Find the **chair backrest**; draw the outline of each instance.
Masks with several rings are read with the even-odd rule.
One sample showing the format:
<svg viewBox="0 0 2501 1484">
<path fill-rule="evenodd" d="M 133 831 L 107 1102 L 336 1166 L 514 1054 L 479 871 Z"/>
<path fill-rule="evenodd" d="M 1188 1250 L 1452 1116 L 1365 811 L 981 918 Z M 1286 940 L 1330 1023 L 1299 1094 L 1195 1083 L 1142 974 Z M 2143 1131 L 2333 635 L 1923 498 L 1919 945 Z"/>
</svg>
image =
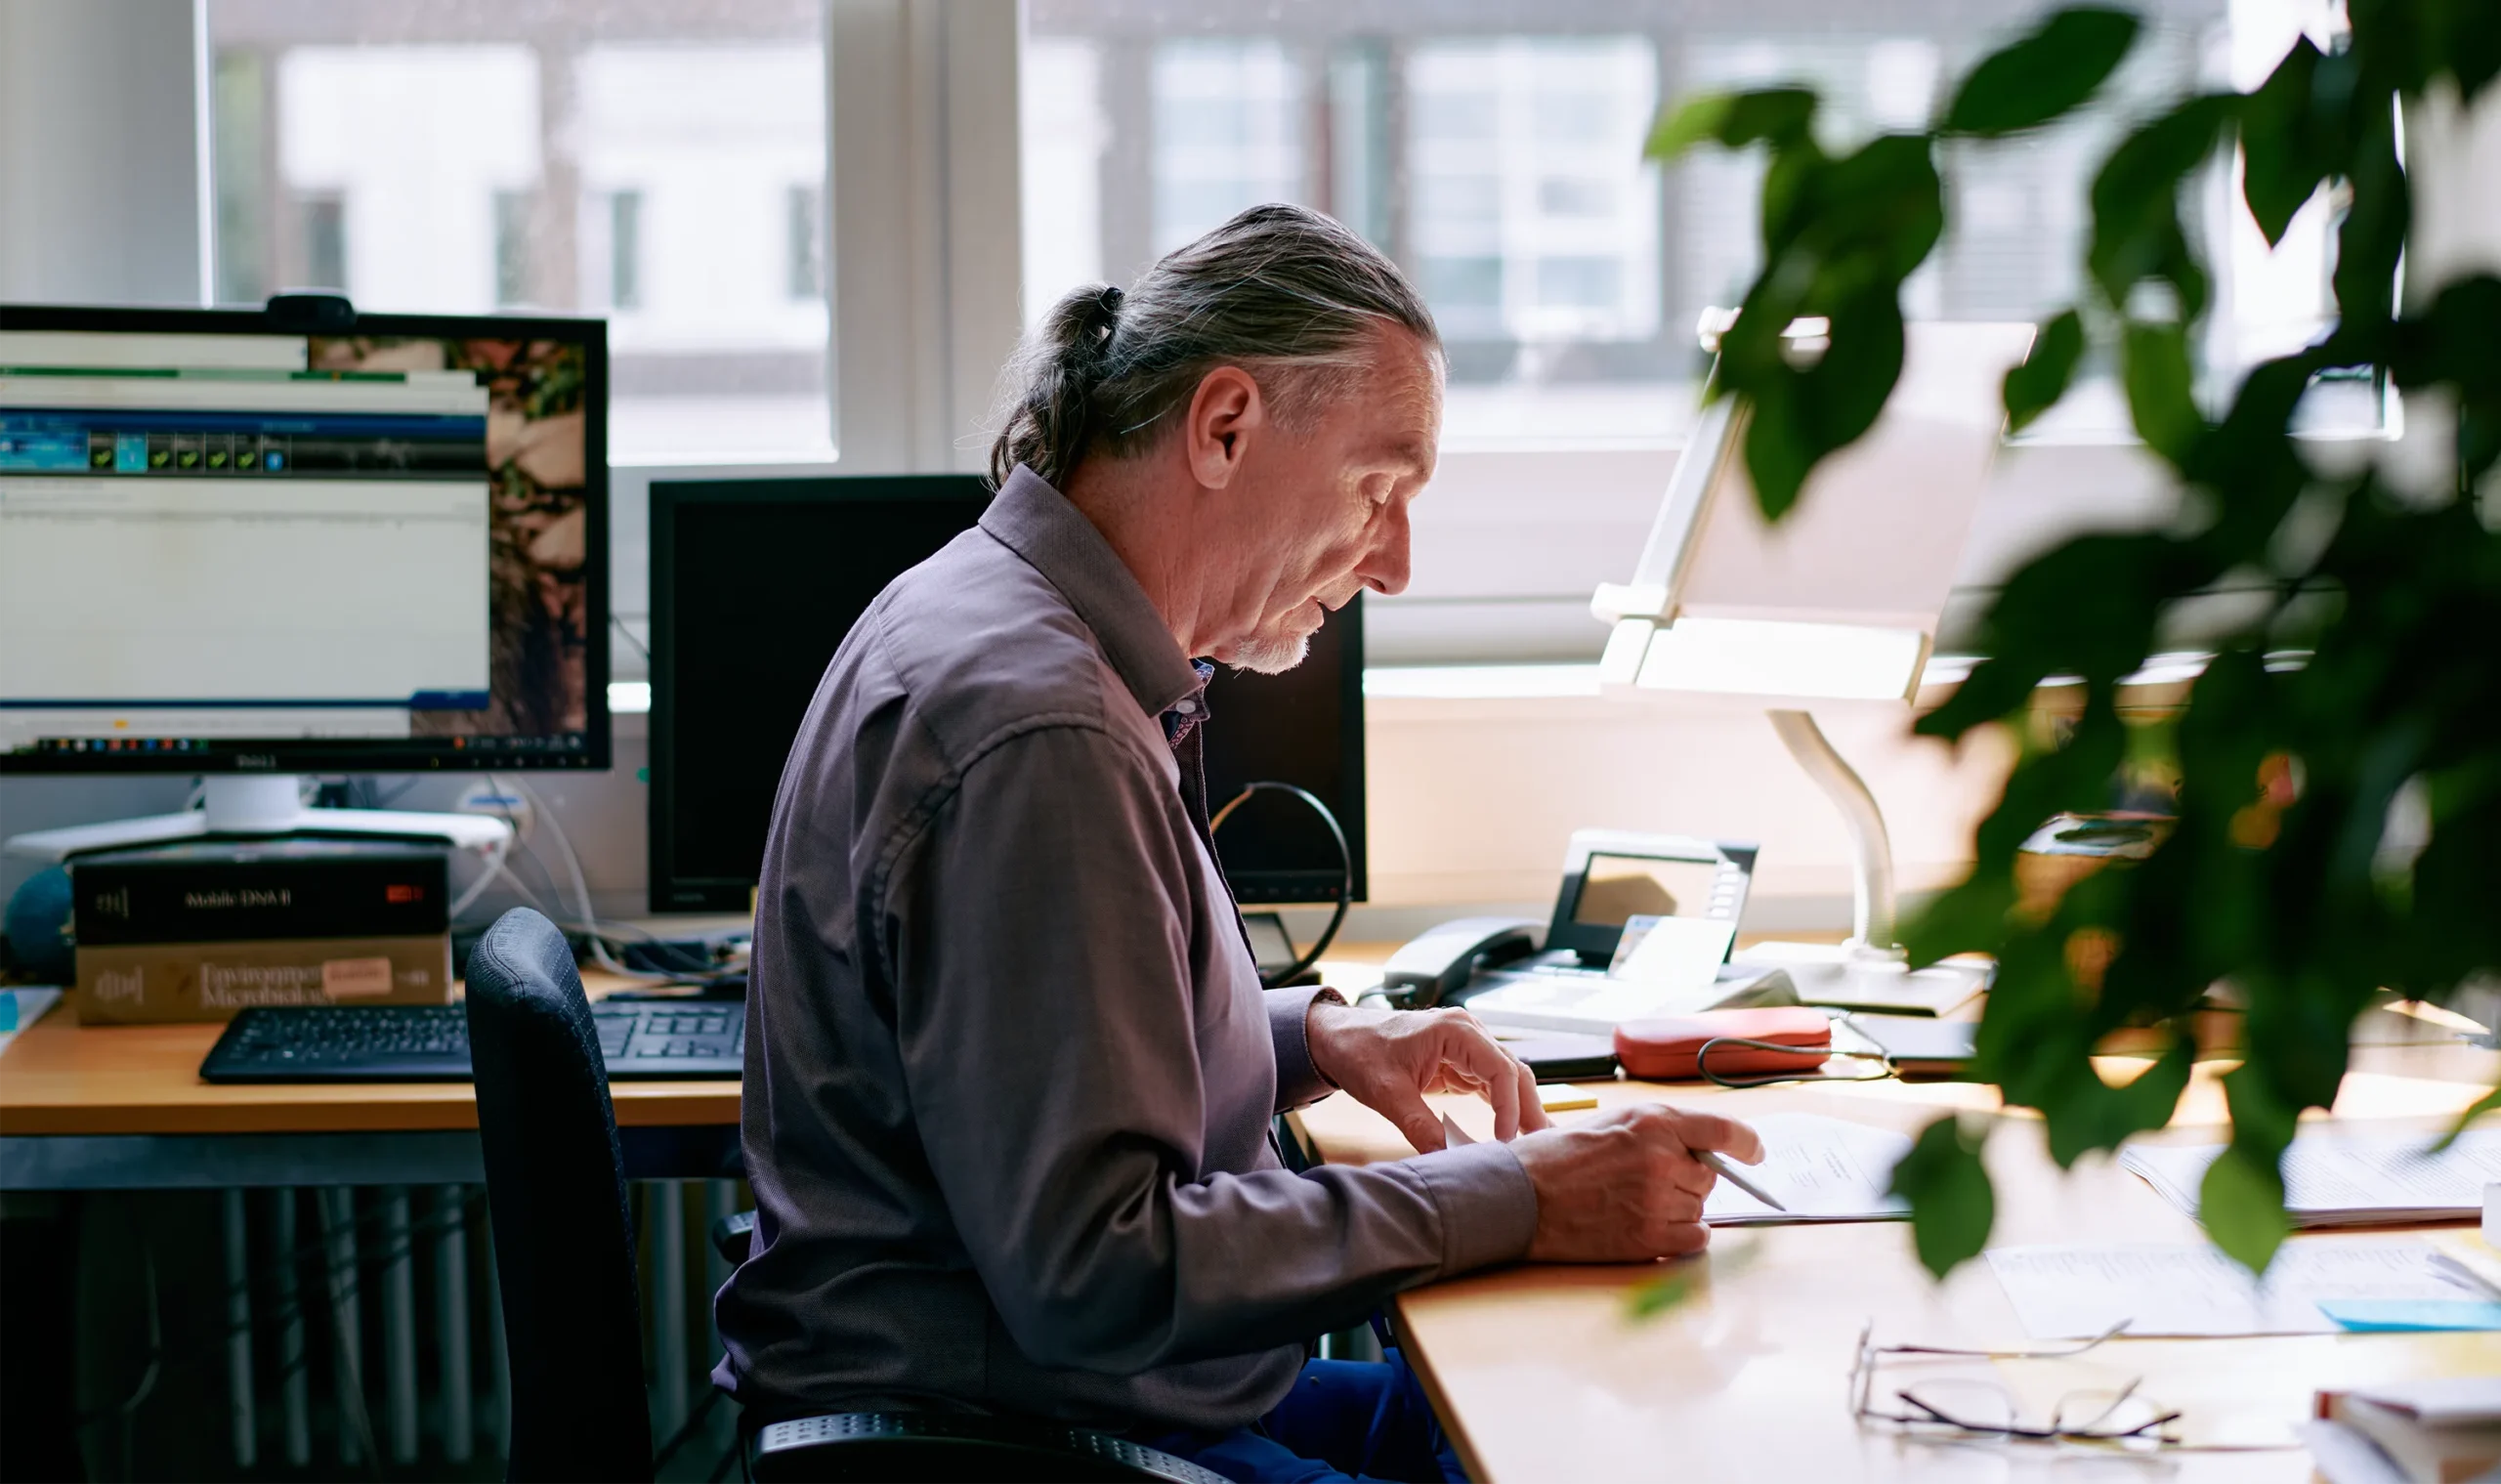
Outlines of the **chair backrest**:
<svg viewBox="0 0 2501 1484">
<path fill-rule="evenodd" d="M 512 1411 L 507 1475 L 512 1479 L 651 1479 L 653 1467 L 633 1235 L 613 1111 L 596 1032 L 568 943 L 553 923 L 535 912 L 517 908 L 492 924 L 468 963 L 466 1009 L 510 1376 Z"/>
</svg>

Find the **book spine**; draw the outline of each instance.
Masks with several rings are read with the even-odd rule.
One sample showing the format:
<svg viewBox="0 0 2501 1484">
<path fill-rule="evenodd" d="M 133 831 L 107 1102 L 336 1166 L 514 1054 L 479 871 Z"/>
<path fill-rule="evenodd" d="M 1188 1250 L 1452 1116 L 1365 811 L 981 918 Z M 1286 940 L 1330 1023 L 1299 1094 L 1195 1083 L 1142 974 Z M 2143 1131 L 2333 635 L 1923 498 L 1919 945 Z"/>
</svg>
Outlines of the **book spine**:
<svg viewBox="0 0 2501 1484">
<path fill-rule="evenodd" d="M 76 952 L 79 1020 L 89 1025 L 226 1021 L 241 1009 L 254 1006 L 425 1004 L 449 1003 L 452 975 L 448 935 L 180 944 L 79 946 Z"/>
<path fill-rule="evenodd" d="M 74 932 L 79 945 L 174 944 L 322 938 L 402 937 L 442 933 L 447 928 L 447 865 L 441 853 L 377 859 L 302 862 L 96 864 L 73 869 Z"/>
</svg>

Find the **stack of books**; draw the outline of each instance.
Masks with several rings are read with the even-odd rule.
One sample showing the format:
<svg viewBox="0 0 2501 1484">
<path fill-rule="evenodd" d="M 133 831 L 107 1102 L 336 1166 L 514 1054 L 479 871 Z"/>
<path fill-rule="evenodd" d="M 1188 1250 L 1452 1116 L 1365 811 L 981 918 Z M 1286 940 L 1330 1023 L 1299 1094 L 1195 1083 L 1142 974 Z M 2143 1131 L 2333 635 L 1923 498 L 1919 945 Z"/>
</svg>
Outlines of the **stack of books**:
<svg viewBox="0 0 2501 1484">
<path fill-rule="evenodd" d="M 452 972 L 447 912 L 447 851 L 418 842 L 283 837 L 266 841 L 202 841 L 87 855 L 71 861 L 78 1013 L 85 1025 L 227 1020 L 242 1008 L 265 1005 L 445 1003 L 450 998 Z"/>
<path fill-rule="evenodd" d="M 2459 1484 L 2501 1476 L 2501 1377 L 2451 1377 L 2318 1393 L 2318 1420 L 2306 1432 L 2318 1471 L 2333 1484 Z"/>
</svg>

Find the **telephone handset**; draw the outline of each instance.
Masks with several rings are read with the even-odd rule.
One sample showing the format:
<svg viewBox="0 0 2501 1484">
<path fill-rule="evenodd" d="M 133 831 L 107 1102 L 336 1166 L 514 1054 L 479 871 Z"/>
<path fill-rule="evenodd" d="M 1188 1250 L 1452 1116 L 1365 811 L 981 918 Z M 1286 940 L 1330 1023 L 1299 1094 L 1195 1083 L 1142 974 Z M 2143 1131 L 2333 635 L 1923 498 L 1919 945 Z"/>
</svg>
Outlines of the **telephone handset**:
<svg viewBox="0 0 2501 1484">
<path fill-rule="evenodd" d="M 1496 968 L 1538 953 L 1541 921 L 1504 916 L 1476 916 L 1444 922 L 1400 947 L 1383 967 L 1382 993 L 1401 1008 L 1430 1008 L 1455 996 L 1480 969 Z"/>
</svg>

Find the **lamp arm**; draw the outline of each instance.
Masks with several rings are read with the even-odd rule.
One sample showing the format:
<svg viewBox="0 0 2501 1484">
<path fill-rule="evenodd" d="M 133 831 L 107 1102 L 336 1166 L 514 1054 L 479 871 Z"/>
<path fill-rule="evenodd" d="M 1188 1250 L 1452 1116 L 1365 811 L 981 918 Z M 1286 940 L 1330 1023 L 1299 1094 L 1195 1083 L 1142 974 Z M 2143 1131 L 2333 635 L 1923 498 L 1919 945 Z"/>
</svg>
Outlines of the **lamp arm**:
<svg viewBox="0 0 2501 1484">
<path fill-rule="evenodd" d="M 1771 724 L 1794 758 L 1841 812 L 1853 845 L 1853 947 L 1882 954 L 1895 952 L 1897 923 L 1893 867 L 1887 831 L 1876 799 L 1866 784 L 1832 745 L 1810 714 L 1801 709 L 1770 709 Z"/>
</svg>

